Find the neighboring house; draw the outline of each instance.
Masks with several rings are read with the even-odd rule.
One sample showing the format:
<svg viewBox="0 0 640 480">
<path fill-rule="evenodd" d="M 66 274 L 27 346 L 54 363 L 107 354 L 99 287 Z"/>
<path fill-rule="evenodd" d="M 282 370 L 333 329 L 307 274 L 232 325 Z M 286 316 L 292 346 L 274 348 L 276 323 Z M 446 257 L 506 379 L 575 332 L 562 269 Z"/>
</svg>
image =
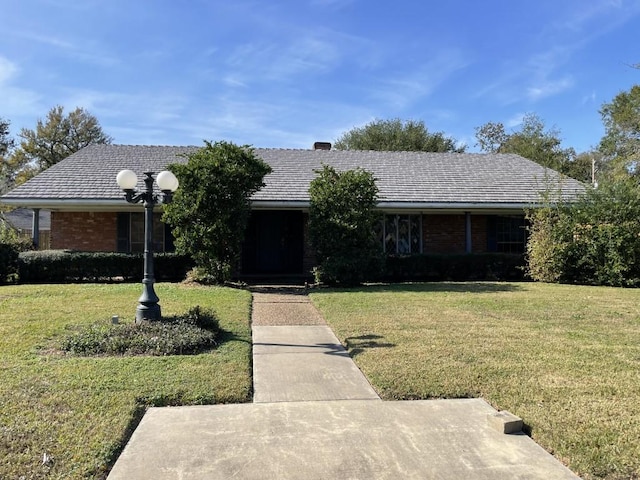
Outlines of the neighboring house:
<svg viewBox="0 0 640 480">
<path fill-rule="evenodd" d="M 505 154 L 442 153 L 265 149 L 255 149 L 255 153 L 273 168 L 265 180 L 266 185 L 252 197 L 252 213 L 242 254 L 241 274 L 307 274 L 315 261 L 308 237 L 309 184 L 324 163 L 342 171 L 359 167 L 373 173 L 379 190 L 379 207 L 385 214 L 385 220 L 376 233 L 387 254 L 505 252 L 522 253 L 526 244 L 524 209 L 540 204 L 542 192 L 550 191 L 569 200 L 585 190 L 583 184 L 517 155 Z M 116 174 L 124 168 L 137 172 L 141 180 L 144 171 L 159 172 L 169 164 L 186 162 L 185 154 L 195 151 L 197 147 L 105 145 L 92 145 L 81 150 L 3 196 L 1 202 L 11 205 L 51 211 L 51 248 L 91 251 L 140 251 L 143 247 L 143 215 L 141 206 L 126 203 L 115 181 Z M 169 251 L 174 248 L 170 230 L 158 220 L 154 234 L 156 251 Z"/>
<path fill-rule="evenodd" d="M 26 237 L 32 240 L 35 245 L 40 249 L 46 249 L 50 248 L 50 223 L 51 211 L 38 210 L 38 216 L 36 222 L 36 230 L 38 230 L 38 235 L 35 239 L 33 235 L 34 217 L 34 210 L 23 208 L 17 208 L 8 212 L 4 212 L 2 216 L 8 223 L 12 227 L 22 236 Z"/>
</svg>

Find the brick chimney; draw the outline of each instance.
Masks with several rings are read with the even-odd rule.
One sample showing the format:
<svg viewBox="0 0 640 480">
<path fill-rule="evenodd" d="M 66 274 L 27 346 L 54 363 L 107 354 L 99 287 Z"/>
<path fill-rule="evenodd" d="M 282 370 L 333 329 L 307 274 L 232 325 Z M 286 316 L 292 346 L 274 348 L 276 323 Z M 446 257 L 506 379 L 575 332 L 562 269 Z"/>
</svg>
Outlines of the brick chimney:
<svg viewBox="0 0 640 480">
<path fill-rule="evenodd" d="M 331 150 L 332 146 L 330 142 L 315 142 L 313 145 L 313 149 L 316 150 Z"/>
</svg>

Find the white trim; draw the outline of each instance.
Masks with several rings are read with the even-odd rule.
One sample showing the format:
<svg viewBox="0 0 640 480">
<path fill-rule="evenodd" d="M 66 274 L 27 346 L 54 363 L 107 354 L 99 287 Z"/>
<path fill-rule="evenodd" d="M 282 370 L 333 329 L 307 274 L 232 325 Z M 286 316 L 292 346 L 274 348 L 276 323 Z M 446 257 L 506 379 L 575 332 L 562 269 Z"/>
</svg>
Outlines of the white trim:
<svg viewBox="0 0 640 480">
<path fill-rule="evenodd" d="M 522 211 L 529 208 L 536 208 L 542 205 L 538 203 L 464 202 L 390 202 L 380 201 L 376 207 L 385 211 L 400 211 L 405 212 L 409 210 L 417 212 L 455 212 L 476 211 L 474 213 L 496 211 Z M 138 210 L 134 208 L 128 208 L 124 199 L 47 199 L 6 197 L 1 199 L 1 203 L 29 208 L 38 208 L 57 211 L 117 211 Z M 291 201 L 279 200 L 256 200 L 251 202 L 252 208 L 257 210 L 268 209 L 308 209 L 310 205 L 309 200 L 295 200 Z"/>
</svg>

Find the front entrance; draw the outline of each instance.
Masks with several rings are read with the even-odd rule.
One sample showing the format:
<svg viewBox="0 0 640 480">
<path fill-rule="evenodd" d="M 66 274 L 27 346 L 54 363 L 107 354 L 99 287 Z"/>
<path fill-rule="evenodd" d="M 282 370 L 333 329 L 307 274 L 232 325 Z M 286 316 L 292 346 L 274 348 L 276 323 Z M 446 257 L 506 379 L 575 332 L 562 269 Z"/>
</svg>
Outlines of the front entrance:
<svg viewBox="0 0 640 480">
<path fill-rule="evenodd" d="M 304 244 L 303 227 L 303 213 L 299 211 L 252 211 L 246 233 L 242 256 L 242 274 L 303 274 L 303 248 Z"/>
</svg>

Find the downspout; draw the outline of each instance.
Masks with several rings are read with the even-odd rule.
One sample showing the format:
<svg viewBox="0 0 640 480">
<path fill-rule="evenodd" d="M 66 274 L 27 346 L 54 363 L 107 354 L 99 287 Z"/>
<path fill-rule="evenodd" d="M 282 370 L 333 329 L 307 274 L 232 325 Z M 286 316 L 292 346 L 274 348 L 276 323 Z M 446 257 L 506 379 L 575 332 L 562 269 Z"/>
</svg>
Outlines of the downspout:
<svg viewBox="0 0 640 480">
<path fill-rule="evenodd" d="M 471 213 L 469 212 L 465 212 L 465 225 L 466 253 L 468 254 L 472 253 L 472 245 L 471 222 Z"/>
<path fill-rule="evenodd" d="M 35 249 L 38 250 L 39 248 L 39 241 L 40 235 L 39 228 L 40 230 L 39 221 L 40 208 L 34 208 L 32 218 L 32 242 Z"/>
</svg>

